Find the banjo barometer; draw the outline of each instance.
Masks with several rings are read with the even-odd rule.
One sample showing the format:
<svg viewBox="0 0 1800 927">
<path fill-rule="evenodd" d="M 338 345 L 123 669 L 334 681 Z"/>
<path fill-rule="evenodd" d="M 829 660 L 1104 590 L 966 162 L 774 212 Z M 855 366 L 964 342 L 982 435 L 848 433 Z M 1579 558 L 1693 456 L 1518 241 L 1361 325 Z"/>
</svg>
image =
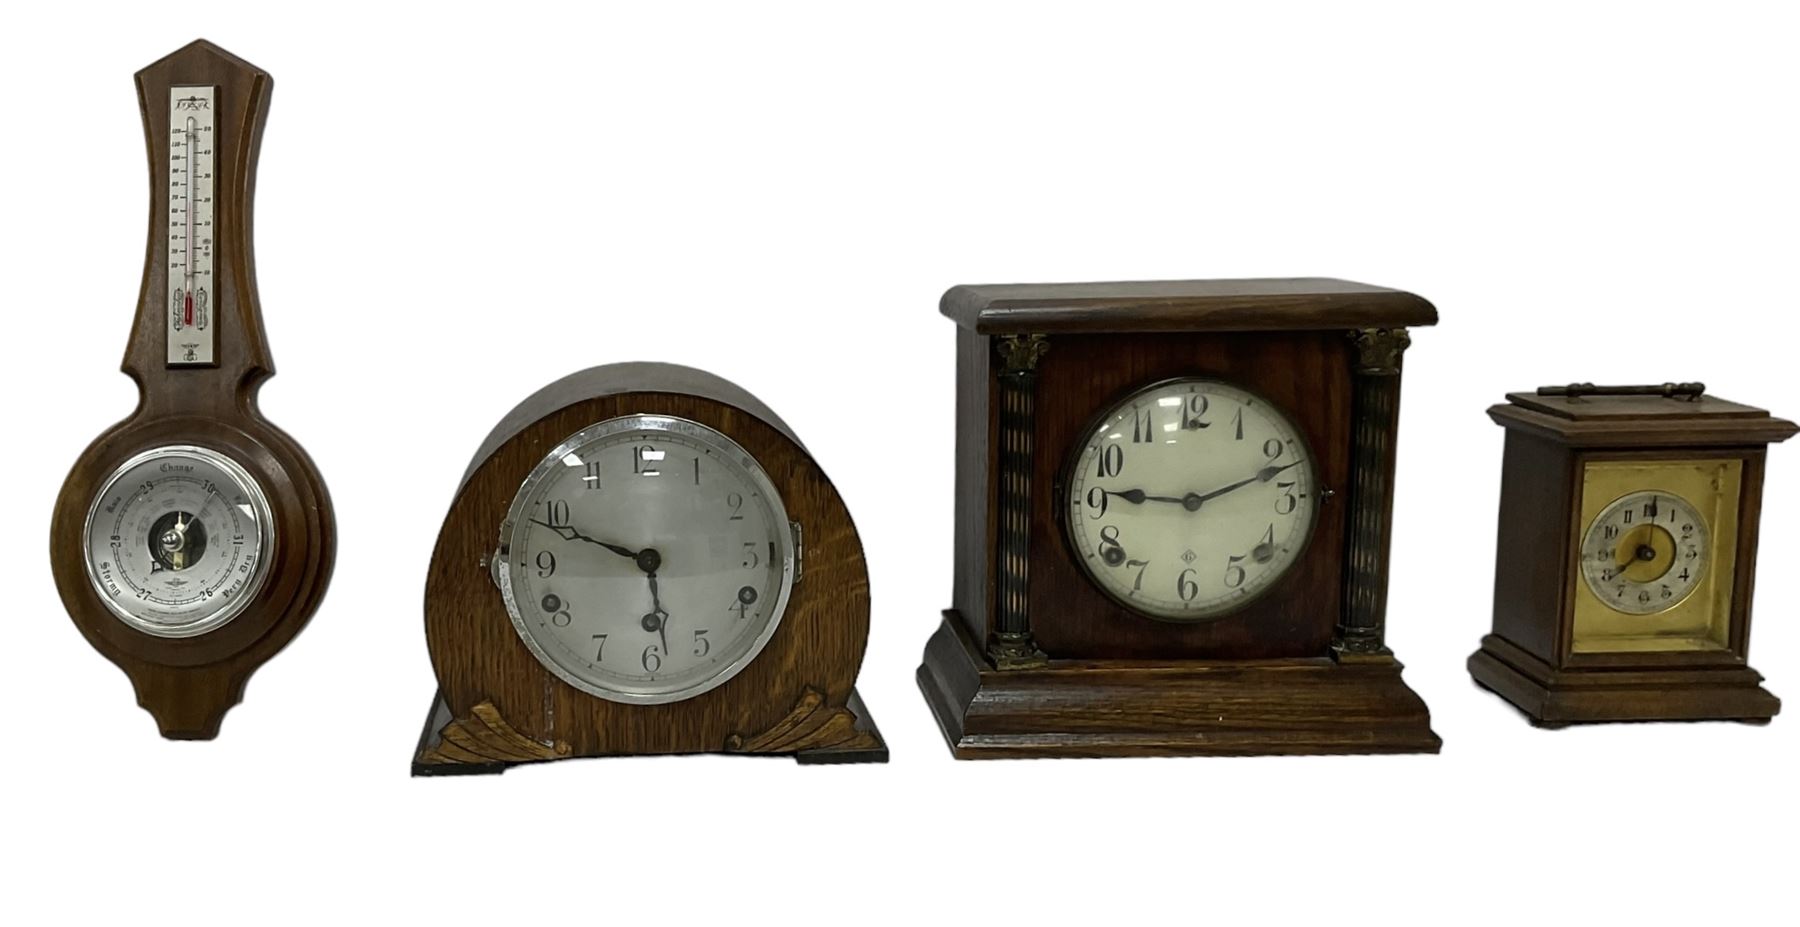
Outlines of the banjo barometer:
<svg viewBox="0 0 1800 927">
<path fill-rule="evenodd" d="M 135 75 L 151 159 L 152 224 L 141 295 L 122 369 L 140 385 L 138 410 L 97 438 L 80 456 L 57 499 L 51 531 L 51 560 L 59 592 L 76 625 L 94 647 L 125 671 L 164 736 L 173 739 L 211 739 L 253 672 L 301 631 L 324 595 L 333 560 L 333 517 L 325 486 L 302 447 L 259 414 L 256 391 L 273 372 L 256 293 L 250 222 L 256 162 L 273 81 L 268 74 L 205 41 L 196 41 Z"/>
</svg>

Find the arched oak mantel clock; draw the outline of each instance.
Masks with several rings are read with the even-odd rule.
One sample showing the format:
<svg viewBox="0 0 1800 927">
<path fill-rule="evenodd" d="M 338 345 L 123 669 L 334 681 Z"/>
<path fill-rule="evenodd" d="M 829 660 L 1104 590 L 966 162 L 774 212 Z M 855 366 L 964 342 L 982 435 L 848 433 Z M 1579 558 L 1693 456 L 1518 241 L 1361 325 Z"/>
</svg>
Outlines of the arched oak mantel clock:
<svg viewBox="0 0 1800 927">
<path fill-rule="evenodd" d="M 273 82 L 269 74 L 205 41 L 197 41 L 138 72 L 136 80 L 151 164 L 151 237 L 139 303 L 122 367 L 141 390 L 138 409 L 98 437 L 77 460 L 56 501 L 51 532 L 51 561 L 59 593 L 75 625 L 93 646 L 125 672 L 166 738 L 211 739 L 225 713 L 241 699 L 247 679 L 304 628 L 325 594 L 334 559 L 334 520 L 325 485 L 301 445 L 261 415 L 256 399 L 259 388 L 274 372 L 256 291 L 251 226 L 256 165 Z"/>
<path fill-rule="evenodd" d="M 791 756 L 803 763 L 883 762 L 888 750 L 854 687 L 869 633 L 870 598 L 863 549 L 847 508 L 825 473 L 780 417 L 744 389 L 704 371 L 667 364 L 629 363 L 597 367 L 565 377 L 526 399 L 496 426 L 470 463 L 438 537 L 426 584 L 424 628 L 440 690 L 413 758 L 414 775 L 493 773 L 516 764 L 580 757 L 708 752 Z"/>
<path fill-rule="evenodd" d="M 1410 327 L 1435 324 L 1435 308 L 1414 294 L 1336 279 L 1278 279 L 954 287 L 940 307 L 958 325 L 955 584 L 952 604 L 926 648 L 918 683 L 958 758 L 1289 753 L 1436 752 L 1425 704 L 1408 687 L 1383 639 L 1401 362 Z"/>
</svg>

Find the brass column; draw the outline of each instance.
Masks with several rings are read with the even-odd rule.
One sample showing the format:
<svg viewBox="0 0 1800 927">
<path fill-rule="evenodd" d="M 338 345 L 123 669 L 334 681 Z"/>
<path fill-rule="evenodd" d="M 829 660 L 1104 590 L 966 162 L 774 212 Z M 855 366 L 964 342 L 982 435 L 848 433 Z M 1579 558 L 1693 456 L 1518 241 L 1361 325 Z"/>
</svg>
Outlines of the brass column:
<svg viewBox="0 0 1800 927">
<path fill-rule="evenodd" d="M 1394 476 L 1397 459 L 1396 444 L 1401 378 L 1401 358 L 1411 339 L 1404 328 L 1350 331 L 1355 352 L 1352 455 L 1354 480 L 1348 494 L 1348 538 L 1345 563 L 1345 598 L 1333 645 L 1335 651 L 1352 654 L 1387 654 L 1384 633 Z"/>
<path fill-rule="evenodd" d="M 998 549 L 996 555 L 996 594 L 994 630 L 986 648 L 989 657 L 999 670 L 1045 666 L 1048 657 L 1036 646 L 1031 633 L 1027 606 L 1035 401 L 1037 364 L 1049 346 L 1042 334 L 1004 335 L 996 341 L 999 365 L 999 438 Z"/>
</svg>

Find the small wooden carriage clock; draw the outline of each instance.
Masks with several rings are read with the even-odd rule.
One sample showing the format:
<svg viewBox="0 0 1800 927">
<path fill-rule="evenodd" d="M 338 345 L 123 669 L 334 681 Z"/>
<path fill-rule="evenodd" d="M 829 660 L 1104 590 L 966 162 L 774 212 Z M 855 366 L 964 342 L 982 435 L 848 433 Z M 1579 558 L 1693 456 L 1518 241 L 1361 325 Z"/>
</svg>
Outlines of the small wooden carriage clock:
<svg viewBox="0 0 1800 927">
<path fill-rule="evenodd" d="M 414 775 L 496 772 L 520 763 L 586 756 L 715 752 L 790 755 L 804 763 L 885 762 L 888 750 L 853 687 L 867 640 L 870 607 L 866 566 L 856 529 L 837 491 L 791 430 L 766 405 L 733 384 L 693 368 L 637 362 L 593 368 L 547 386 L 510 412 L 478 450 L 454 499 L 430 563 L 425 602 L 426 633 L 440 689 L 414 758 Z"/>
<path fill-rule="evenodd" d="M 941 311 L 959 324 L 954 604 L 926 648 L 919 683 L 956 757 L 1436 752 L 1425 704 L 1407 686 L 1383 638 L 1401 361 L 1409 327 L 1436 323 L 1434 307 L 1410 293 L 1325 278 L 955 287 L 944 296 Z"/>
<path fill-rule="evenodd" d="M 261 383 L 274 374 L 257 298 L 251 235 L 251 210 L 257 158 L 272 85 L 270 75 L 205 41 L 196 41 L 135 75 L 151 161 L 152 218 L 148 261 L 123 367 L 141 388 L 137 411 L 98 437 L 77 460 L 57 499 L 51 533 L 51 565 L 66 609 L 89 642 L 130 676 L 141 704 L 168 738 L 211 739 L 253 672 L 303 629 L 325 594 L 334 559 L 333 515 L 324 483 L 300 444 L 262 417 L 256 399 Z"/>
<path fill-rule="evenodd" d="M 1796 426 L 1763 410 L 1706 395 L 1702 383 L 1658 386 L 1604 387 L 1582 384 L 1512 394 L 1488 414 L 1506 429 L 1492 629 L 1467 664 L 1477 682 L 1519 707 L 1535 723 L 1552 727 L 1579 722 L 1712 719 L 1767 722 L 1780 708 L 1747 661 L 1752 586 L 1767 446 L 1795 435 Z"/>
</svg>

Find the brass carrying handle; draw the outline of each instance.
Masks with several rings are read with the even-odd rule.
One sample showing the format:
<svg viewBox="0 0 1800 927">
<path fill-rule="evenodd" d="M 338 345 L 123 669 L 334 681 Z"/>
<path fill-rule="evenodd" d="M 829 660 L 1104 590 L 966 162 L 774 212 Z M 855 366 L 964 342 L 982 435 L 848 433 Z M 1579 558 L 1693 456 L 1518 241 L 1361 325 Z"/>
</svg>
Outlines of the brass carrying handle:
<svg viewBox="0 0 1800 927">
<path fill-rule="evenodd" d="M 1657 396 L 1665 398 L 1679 398 L 1697 402 L 1705 392 L 1706 386 L 1701 382 L 1671 383 L 1656 385 L 1618 386 L 1597 386 L 1592 383 L 1574 383 L 1564 386 L 1553 386 L 1539 387 L 1537 395 L 1547 397 L 1565 397 L 1573 399 L 1592 396 Z"/>
</svg>

